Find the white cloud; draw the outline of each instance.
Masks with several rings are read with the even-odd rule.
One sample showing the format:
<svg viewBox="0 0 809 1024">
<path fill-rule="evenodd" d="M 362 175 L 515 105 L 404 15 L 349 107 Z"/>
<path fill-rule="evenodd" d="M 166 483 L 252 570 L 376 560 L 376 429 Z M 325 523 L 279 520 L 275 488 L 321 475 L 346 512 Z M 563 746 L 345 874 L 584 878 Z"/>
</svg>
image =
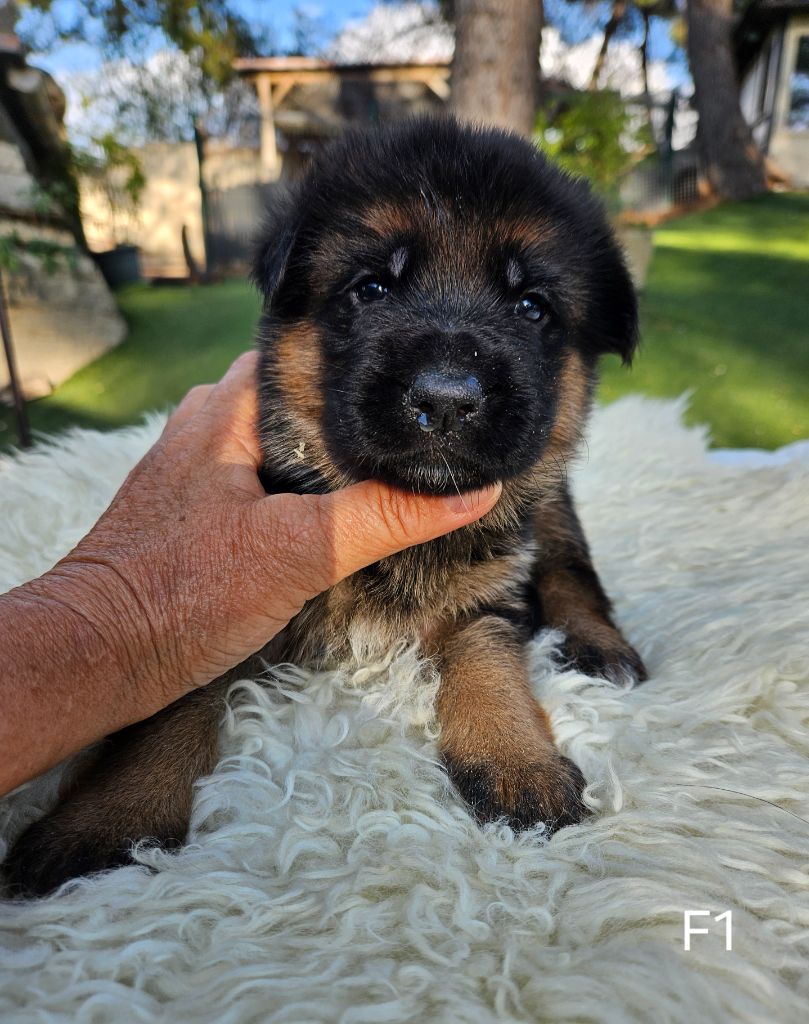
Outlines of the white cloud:
<svg viewBox="0 0 809 1024">
<path fill-rule="evenodd" d="M 435 5 L 407 1 L 399 5 L 383 4 L 375 7 L 362 19 L 351 22 L 336 36 L 326 54 L 331 60 L 347 63 L 362 63 L 451 61 L 454 50 L 454 36 L 451 28 L 441 17 Z M 542 37 L 541 68 L 546 76 L 565 80 L 577 88 L 585 88 L 589 81 L 603 37 L 597 33 L 584 42 L 572 46 L 565 43 L 556 27 L 546 25 Z M 627 40 L 614 40 L 609 49 L 601 85 L 619 90 L 624 97 L 642 93 L 641 61 L 637 47 Z M 664 61 L 651 61 L 649 65 L 650 90 L 654 93 L 667 93 L 674 84 L 673 76 Z"/>
<path fill-rule="evenodd" d="M 441 17 L 436 5 L 408 2 L 398 5 L 383 4 L 373 8 L 364 18 L 348 23 L 338 34 L 327 51 L 327 58 L 342 63 L 371 63 L 438 62 L 451 60 L 454 49 L 454 32 Z"/>
<path fill-rule="evenodd" d="M 563 41 L 558 30 L 552 26 L 546 26 L 542 32 L 541 65 L 544 76 L 563 79 L 574 87 L 582 89 L 588 86 L 602 42 L 602 34 L 597 34 L 578 44 L 571 46 Z M 613 40 L 610 45 L 600 83 L 600 87 L 618 90 L 623 97 L 639 96 L 643 90 L 641 60 L 637 46 L 626 40 Z M 649 66 L 649 85 L 651 94 L 668 93 L 675 83 L 669 67 L 663 61 L 650 61 Z"/>
<path fill-rule="evenodd" d="M 155 132 L 152 122 L 157 117 L 160 129 L 155 133 L 167 138 L 187 138 L 190 134 L 194 116 L 206 109 L 201 74 L 192 58 L 176 50 L 164 49 L 152 55 L 139 67 L 124 59 L 107 62 L 95 70 L 67 73 L 58 78 L 67 98 L 66 127 L 73 143 L 86 146 L 93 137 L 98 137 L 109 131 L 117 131 L 122 142 L 136 145 Z"/>
<path fill-rule="evenodd" d="M 134 146 L 156 139 L 170 141 L 193 139 L 193 121 L 200 117 L 213 137 L 226 137 L 241 144 L 252 144 L 257 136 L 257 103 L 253 87 L 239 78 L 231 82 L 224 92 L 206 93 L 200 70 L 193 58 L 176 50 L 164 49 L 154 54 L 140 67 L 125 59 L 108 62 L 94 70 L 60 75 L 60 83 L 67 96 L 66 126 L 72 142 L 83 148 L 92 148 L 91 140 L 112 131 L 122 144 Z"/>
</svg>

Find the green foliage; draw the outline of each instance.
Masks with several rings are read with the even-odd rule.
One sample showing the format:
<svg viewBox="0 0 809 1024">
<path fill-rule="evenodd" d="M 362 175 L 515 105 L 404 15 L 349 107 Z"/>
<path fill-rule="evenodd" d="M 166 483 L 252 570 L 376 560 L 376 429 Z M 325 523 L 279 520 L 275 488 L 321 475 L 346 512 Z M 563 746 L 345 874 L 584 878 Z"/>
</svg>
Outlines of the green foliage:
<svg viewBox="0 0 809 1024">
<path fill-rule="evenodd" d="M 69 176 L 65 180 L 47 181 L 39 181 L 33 185 L 28 195 L 32 211 L 36 217 L 44 219 L 60 219 L 75 199 L 75 183 Z M 71 162 L 67 160 L 68 170 Z"/>
<path fill-rule="evenodd" d="M 259 41 L 250 24 L 237 12 L 231 0 L 77 0 L 71 3 L 58 3 L 53 0 L 17 0 L 23 16 L 16 28 L 31 51 L 43 53 L 56 51 L 66 42 L 85 42 L 100 51 L 115 85 L 116 65 L 128 73 L 126 82 L 119 82 L 117 88 L 95 88 L 94 99 L 108 112 L 104 122 L 116 125 L 114 133 L 99 142 L 101 168 L 93 167 L 93 173 L 102 174 L 110 185 L 105 190 L 112 209 L 135 208 L 144 183 L 142 174 L 116 146 L 116 140 L 133 136 L 123 130 L 135 109 L 135 122 L 146 127 L 138 141 L 143 141 L 155 123 L 159 130 L 150 137 L 165 137 L 166 124 L 177 131 L 170 118 L 179 113 L 184 122 L 184 137 L 188 137 L 195 111 L 186 100 L 187 86 L 182 81 L 178 90 L 178 75 L 160 74 L 149 68 L 147 57 L 160 50 L 184 56 L 189 69 L 187 76 L 192 82 L 202 108 L 233 76 L 234 57 L 256 53 Z M 79 210 L 77 175 L 86 172 L 89 158 L 66 147 L 51 167 L 40 167 L 40 176 L 46 187 L 36 201 L 41 216 L 57 216 L 67 222 L 80 245 L 85 245 Z M 165 71 L 165 59 L 158 71 Z"/>
<path fill-rule="evenodd" d="M 115 202 L 122 209 L 134 210 L 138 207 L 146 181 L 141 162 L 135 153 L 121 143 L 112 132 L 108 132 L 93 141 L 100 153 L 100 157 L 89 157 L 86 167 L 106 180 L 116 177 L 114 188 L 116 197 Z"/>
<path fill-rule="evenodd" d="M 75 199 L 78 179 L 82 175 L 95 179 L 105 195 L 113 221 L 123 214 L 133 215 L 138 208 L 146 180 L 141 164 L 136 154 L 121 143 L 111 131 L 91 140 L 95 153 L 66 145 L 65 176 L 61 181 L 37 182 L 31 190 L 29 198 L 34 215 L 41 219 L 61 221 Z M 21 244 L 16 235 L 6 237 L 14 241 L 11 249 L 17 250 Z M 39 254 L 46 264 L 52 259 L 44 249 Z M 26 243 L 25 248 L 31 253 L 33 244 Z M 0 265 L 7 266 L 2 261 L 5 257 L 0 253 Z"/>
<path fill-rule="evenodd" d="M 63 266 L 70 268 L 76 267 L 77 251 L 74 246 L 65 246 L 43 239 L 22 239 L 16 231 L 8 235 L 0 236 L 0 268 L 11 273 L 17 272 L 22 268 L 24 254 L 34 258 L 40 268 L 50 275 Z"/>
<path fill-rule="evenodd" d="M 616 201 L 621 177 L 651 144 L 651 136 L 646 121 L 640 122 L 630 114 L 619 95 L 605 90 L 580 93 L 570 93 L 540 110 L 536 120 L 535 137 L 543 151 L 568 172 L 587 179 L 601 196 L 609 201 Z"/>
</svg>

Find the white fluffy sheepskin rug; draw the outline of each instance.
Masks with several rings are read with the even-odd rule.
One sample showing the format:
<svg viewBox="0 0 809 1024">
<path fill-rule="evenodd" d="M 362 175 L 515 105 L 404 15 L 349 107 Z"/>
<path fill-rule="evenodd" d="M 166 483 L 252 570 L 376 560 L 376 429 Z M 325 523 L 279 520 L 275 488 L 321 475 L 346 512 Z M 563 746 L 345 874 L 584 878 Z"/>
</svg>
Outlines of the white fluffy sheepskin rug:
<svg viewBox="0 0 809 1024">
<path fill-rule="evenodd" d="M 805 1022 L 809 994 L 809 460 L 786 456 L 753 469 L 720 463 L 706 455 L 705 432 L 681 426 L 681 405 L 632 398 L 598 411 L 575 487 L 594 555 L 623 626 L 648 663 L 651 679 L 636 690 L 621 689 L 554 666 L 554 636 L 539 637 L 532 649 L 533 679 L 563 750 L 583 768 L 592 818 L 551 838 L 474 824 L 437 764 L 432 703 L 437 683 L 407 648 L 327 674 L 278 669 L 265 686 L 247 680 L 234 692 L 222 735 L 222 763 L 198 786 L 190 845 L 176 854 L 144 850 L 137 865 L 79 882 L 41 902 L 0 903 L 0 1020 L 11 1022 L 262 1022 L 429 1022 Z M 143 427 L 107 434 L 81 431 L 0 464 L 0 590 L 47 569 L 93 521 L 161 425 L 153 418 Z M 56 772 L 13 793 L 0 807 L 0 850 L 54 799 Z M 684 950 L 684 911 L 709 911 L 692 919 L 691 951 Z"/>
</svg>

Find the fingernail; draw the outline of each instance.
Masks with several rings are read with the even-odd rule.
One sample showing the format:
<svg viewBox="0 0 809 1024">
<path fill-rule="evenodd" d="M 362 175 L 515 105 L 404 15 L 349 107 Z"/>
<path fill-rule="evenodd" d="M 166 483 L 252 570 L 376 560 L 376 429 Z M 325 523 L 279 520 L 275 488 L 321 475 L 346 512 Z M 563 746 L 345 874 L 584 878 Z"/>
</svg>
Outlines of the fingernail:
<svg viewBox="0 0 809 1024">
<path fill-rule="evenodd" d="M 447 507 L 453 514 L 466 516 L 471 512 L 478 511 L 482 508 L 488 508 L 494 504 L 502 491 L 502 485 L 499 481 L 492 485 L 478 490 L 462 494 L 448 495 L 443 498 Z"/>
</svg>

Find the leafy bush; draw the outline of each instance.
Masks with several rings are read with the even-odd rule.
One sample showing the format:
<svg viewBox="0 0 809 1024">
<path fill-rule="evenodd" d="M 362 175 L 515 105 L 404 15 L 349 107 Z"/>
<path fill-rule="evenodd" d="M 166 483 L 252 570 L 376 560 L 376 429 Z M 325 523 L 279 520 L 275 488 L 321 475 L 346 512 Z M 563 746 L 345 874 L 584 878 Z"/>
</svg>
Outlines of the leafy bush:
<svg viewBox="0 0 809 1024">
<path fill-rule="evenodd" d="M 629 111 L 618 94 L 606 90 L 566 94 L 552 101 L 540 110 L 536 121 L 535 138 L 541 149 L 567 171 L 590 181 L 594 189 L 611 204 L 617 203 L 621 176 L 651 147 L 651 134 L 646 121 Z"/>
</svg>

